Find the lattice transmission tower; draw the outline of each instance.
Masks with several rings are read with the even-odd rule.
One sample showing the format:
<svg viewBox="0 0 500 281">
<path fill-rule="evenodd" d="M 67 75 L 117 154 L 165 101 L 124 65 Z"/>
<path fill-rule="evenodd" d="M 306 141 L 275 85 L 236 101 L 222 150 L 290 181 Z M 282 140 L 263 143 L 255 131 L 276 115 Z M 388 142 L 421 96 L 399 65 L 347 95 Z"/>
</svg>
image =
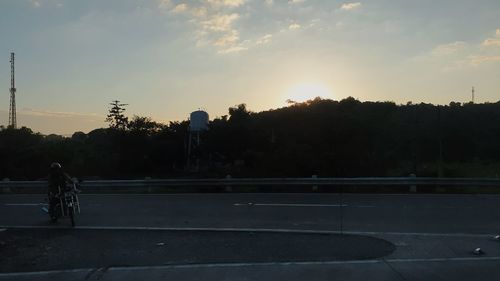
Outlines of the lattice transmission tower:
<svg viewBox="0 0 500 281">
<path fill-rule="evenodd" d="M 17 128 L 16 111 L 16 106 L 15 95 L 16 91 L 15 84 L 15 55 L 12 51 L 10 60 L 11 64 L 11 80 L 10 97 L 9 118 L 9 127 L 13 128 Z"/>
</svg>

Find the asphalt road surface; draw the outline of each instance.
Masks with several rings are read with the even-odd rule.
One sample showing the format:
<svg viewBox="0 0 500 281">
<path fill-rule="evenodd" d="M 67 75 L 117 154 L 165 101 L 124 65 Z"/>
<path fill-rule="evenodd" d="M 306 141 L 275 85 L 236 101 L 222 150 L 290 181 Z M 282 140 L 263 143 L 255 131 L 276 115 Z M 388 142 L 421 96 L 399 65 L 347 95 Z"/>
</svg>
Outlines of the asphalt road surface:
<svg viewBox="0 0 500 281">
<path fill-rule="evenodd" d="M 226 194 L 102 195 L 80 195 L 82 213 L 77 216 L 77 227 L 71 230 L 66 219 L 53 224 L 41 210 L 43 195 L 0 195 L 0 280 L 267 280 L 500 280 L 500 242 L 493 238 L 500 230 L 500 195 L 409 195 L 323 194 Z M 477 255 L 472 251 L 479 247 L 483 250 Z"/>
</svg>

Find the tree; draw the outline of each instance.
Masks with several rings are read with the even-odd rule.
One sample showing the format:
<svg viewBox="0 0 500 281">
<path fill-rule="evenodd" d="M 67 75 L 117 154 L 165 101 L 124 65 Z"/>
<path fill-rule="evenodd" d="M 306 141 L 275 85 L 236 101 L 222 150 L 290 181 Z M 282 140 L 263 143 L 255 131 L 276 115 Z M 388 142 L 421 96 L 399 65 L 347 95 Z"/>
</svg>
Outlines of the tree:
<svg viewBox="0 0 500 281">
<path fill-rule="evenodd" d="M 110 124 L 110 128 L 121 130 L 125 130 L 128 124 L 128 118 L 122 113 L 124 113 L 126 109 L 124 108 L 129 104 L 124 104 L 117 100 L 115 100 L 110 103 L 111 107 L 109 110 L 109 112 L 105 121 L 109 123 Z"/>
<path fill-rule="evenodd" d="M 148 117 L 143 117 L 135 115 L 134 116 L 130 122 L 128 122 L 127 128 L 131 131 L 135 133 L 143 133 L 149 135 L 159 131 L 165 127 L 163 124 L 152 121 L 152 119 Z"/>
<path fill-rule="evenodd" d="M 74 142 L 79 142 L 83 143 L 88 137 L 84 132 L 79 131 L 72 134 L 74 135 L 71 136 L 71 140 L 76 141 Z"/>
<path fill-rule="evenodd" d="M 232 122 L 243 122 L 249 119 L 250 117 L 250 112 L 247 110 L 246 105 L 247 104 L 240 104 L 236 106 L 229 108 L 229 112 L 230 118 L 228 119 Z"/>
</svg>

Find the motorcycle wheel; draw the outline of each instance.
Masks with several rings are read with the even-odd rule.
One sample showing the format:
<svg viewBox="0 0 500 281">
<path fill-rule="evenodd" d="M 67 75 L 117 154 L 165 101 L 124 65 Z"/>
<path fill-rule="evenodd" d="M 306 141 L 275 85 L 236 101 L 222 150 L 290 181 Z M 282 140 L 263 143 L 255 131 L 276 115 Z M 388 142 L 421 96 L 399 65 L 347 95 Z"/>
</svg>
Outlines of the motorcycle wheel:
<svg viewBox="0 0 500 281">
<path fill-rule="evenodd" d="M 75 225 L 74 211 L 73 207 L 68 207 L 68 211 L 71 222 L 71 226 L 74 227 Z"/>
<path fill-rule="evenodd" d="M 53 210 L 49 210 L 49 213 L 50 219 L 52 223 L 56 223 L 58 220 L 59 215 L 58 214 L 56 210 L 60 207 L 56 206 L 51 209 Z"/>
</svg>

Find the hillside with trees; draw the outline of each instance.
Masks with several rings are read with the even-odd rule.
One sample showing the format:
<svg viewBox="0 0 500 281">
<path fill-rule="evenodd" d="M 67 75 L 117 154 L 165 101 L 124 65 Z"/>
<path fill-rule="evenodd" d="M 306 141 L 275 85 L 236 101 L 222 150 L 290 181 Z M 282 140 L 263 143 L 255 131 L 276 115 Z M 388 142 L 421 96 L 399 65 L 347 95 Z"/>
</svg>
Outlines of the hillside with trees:
<svg viewBox="0 0 500 281">
<path fill-rule="evenodd" d="M 283 108 L 260 112 L 250 112 L 244 104 L 230 108 L 228 115 L 216 118 L 209 123 L 209 129 L 200 136 L 201 144 L 192 155 L 197 159 L 195 167 L 186 167 L 187 155 L 188 121 L 165 124 L 155 122 L 148 117 L 134 116 L 130 119 L 124 115 L 125 104 L 114 101 L 108 115 L 109 128 L 96 129 L 88 133 L 76 132 L 69 138 L 56 135 L 42 135 L 24 127 L 19 129 L 0 128 L 0 178 L 19 179 L 39 179 L 44 177 L 51 162 L 60 161 L 68 172 L 83 179 L 98 178 L 188 177 L 222 177 L 230 173 L 233 177 L 309 177 L 314 174 L 323 177 L 406 176 L 413 174 L 420 176 L 466 177 L 498 177 L 500 173 L 500 103 L 471 104 L 450 103 L 447 107 L 428 104 L 415 104 L 397 105 L 392 102 L 361 102 L 353 98 L 338 101 L 317 99 L 301 103 L 295 103 Z"/>
</svg>

